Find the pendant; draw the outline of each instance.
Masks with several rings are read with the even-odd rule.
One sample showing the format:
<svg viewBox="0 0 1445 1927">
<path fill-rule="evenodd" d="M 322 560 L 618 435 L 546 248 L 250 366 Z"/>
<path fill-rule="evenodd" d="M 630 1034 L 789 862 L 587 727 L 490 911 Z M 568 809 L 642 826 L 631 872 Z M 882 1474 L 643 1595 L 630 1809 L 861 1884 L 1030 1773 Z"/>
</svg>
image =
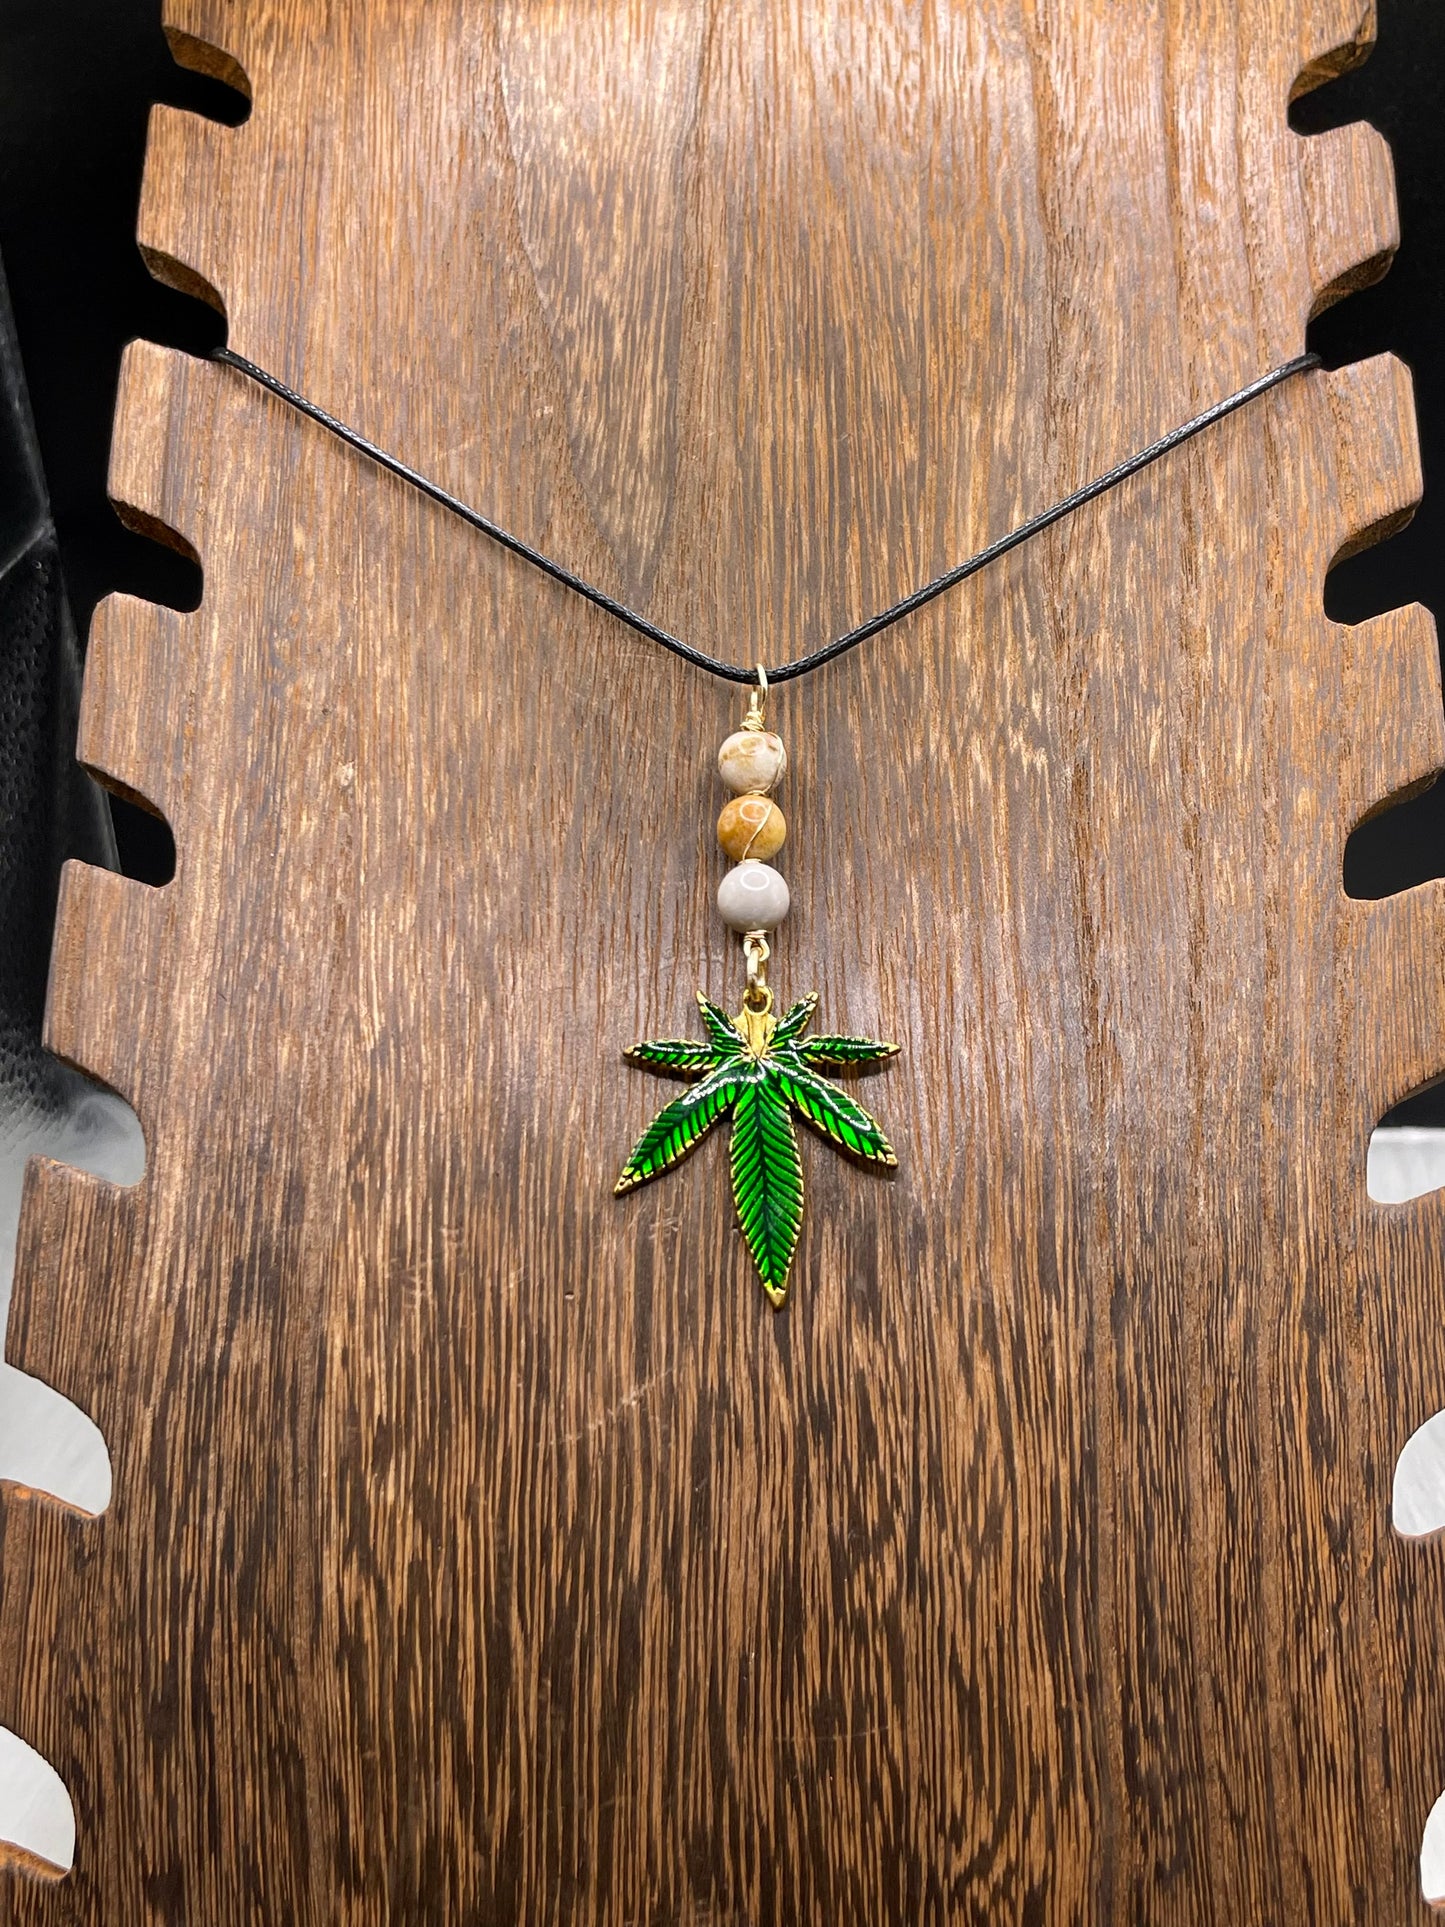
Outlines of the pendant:
<svg viewBox="0 0 1445 1927">
<path fill-rule="evenodd" d="M 741 730 L 726 740 L 719 754 L 719 769 L 733 796 L 718 821 L 719 842 L 736 864 L 720 885 L 717 901 L 724 920 L 741 936 L 748 973 L 741 1009 L 735 1019 L 698 992 L 704 1040 L 648 1040 L 625 1051 L 627 1060 L 661 1074 L 692 1080 L 692 1088 L 660 1110 L 633 1147 L 614 1188 L 622 1196 L 673 1168 L 724 1116 L 731 1119 L 731 1174 L 738 1219 L 765 1291 L 775 1308 L 782 1306 L 802 1223 L 804 1183 L 793 1115 L 801 1117 L 838 1149 L 877 1169 L 896 1170 L 897 1158 L 879 1124 L 854 1099 L 820 1073 L 876 1065 L 897 1054 L 897 1045 L 864 1037 L 807 1033 L 819 999 L 813 992 L 776 1018 L 766 976 L 770 934 L 786 916 L 789 900 L 786 882 L 764 859 L 781 849 L 787 827 L 770 794 L 788 763 L 781 740 L 763 727 L 767 680 L 760 666 L 758 685 Z"/>
</svg>

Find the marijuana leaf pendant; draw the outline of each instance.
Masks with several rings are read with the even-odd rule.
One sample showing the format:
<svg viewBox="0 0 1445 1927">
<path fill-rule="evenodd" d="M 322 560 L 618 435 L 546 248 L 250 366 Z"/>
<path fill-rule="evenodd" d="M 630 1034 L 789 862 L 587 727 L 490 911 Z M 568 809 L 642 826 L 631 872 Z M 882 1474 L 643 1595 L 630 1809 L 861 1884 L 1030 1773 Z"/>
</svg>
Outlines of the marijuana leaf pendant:
<svg viewBox="0 0 1445 1927">
<path fill-rule="evenodd" d="M 765 1291 L 775 1307 L 782 1305 L 802 1220 L 803 1174 L 792 1118 L 794 1110 L 839 1148 L 886 1170 L 896 1168 L 897 1158 L 877 1122 L 849 1096 L 817 1073 L 822 1070 L 880 1062 L 895 1054 L 898 1046 L 861 1037 L 804 1034 L 818 1002 L 816 993 L 794 1004 L 780 1020 L 771 1015 L 771 997 L 744 1006 L 736 1021 L 699 993 L 697 998 L 708 1040 L 652 1040 L 627 1050 L 627 1059 L 662 1074 L 698 1080 L 687 1092 L 661 1109 L 633 1148 L 614 1189 L 621 1196 L 669 1170 L 730 1112 L 732 1184 L 739 1220 Z"/>
</svg>

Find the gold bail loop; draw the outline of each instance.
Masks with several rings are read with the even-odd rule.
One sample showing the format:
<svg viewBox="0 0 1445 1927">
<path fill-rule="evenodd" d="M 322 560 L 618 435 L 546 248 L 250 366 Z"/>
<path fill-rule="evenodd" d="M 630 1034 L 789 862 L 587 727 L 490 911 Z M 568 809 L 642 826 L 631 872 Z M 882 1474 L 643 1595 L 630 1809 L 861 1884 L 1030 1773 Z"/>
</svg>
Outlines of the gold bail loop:
<svg viewBox="0 0 1445 1927">
<path fill-rule="evenodd" d="M 743 945 L 747 966 L 747 987 L 744 994 L 744 1006 L 752 1010 L 769 1011 L 772 1005 L 772 994 L 767 984 L 766 971 L 770 950 L 765 934 L 759 930 L 744 934 Z"/>
<path fill-rule="evenodd" d="M 756 684 L 751 693 L 749 707 L 742 726 L 746 730 L 759 731 L 765 729 L 765 716 L 768 693 L 768 682 L 766 670 L 761 662 L 756 667 Z"/>
</svg>

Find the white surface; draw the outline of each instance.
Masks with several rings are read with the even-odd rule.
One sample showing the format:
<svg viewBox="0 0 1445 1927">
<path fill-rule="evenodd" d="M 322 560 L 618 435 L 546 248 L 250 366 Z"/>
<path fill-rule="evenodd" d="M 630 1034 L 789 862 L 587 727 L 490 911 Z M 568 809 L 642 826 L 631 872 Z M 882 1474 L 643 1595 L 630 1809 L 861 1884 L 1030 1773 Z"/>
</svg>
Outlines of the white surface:
<svg viewBox="0 0 1445 1927">
<path fill-rule="evenodd" d="M 107 1510 L 112 1494 L 112 1472 L 107 1445 L 97 1426 L 77 1405 L 36 1378 L 0 1362 L 0 1480 L 46 1494 L 83 1513 L 94 1516 Z"/>
<path fill-rule="evenodd" d="M 1445 1128 L 1391 1127 L 1376 1130 L 1370 1139 L 1367 1162 L 1367 1191 L 1371 1200 L 1381 1203 L 1401 1203 L 1445 1187 Z"/>
<path fill-rule="evenodd" d="M 119 1096 L 99 1088 L 76 1072 L 65 1072 L 71 1099 L 60 1115 L 14 1121 L 0 1140 L 0 1331 L 8 1324 L 22 1183 L 28 1158 L 40 1154 L 122 1185 L 136 1184 L 145 1172 L 144 1141 L 133 1109 Z M 0 1480 L 25 1485 L 88 1514 L 103 1512 L 111 1499 L 112 1477 L 108 1449 L 94 1422 L 69 1400 L 34 1377 L 0 1361 Z"/>
<path fill-rule="evenodd" d="M 1445 1128 L 1391 1127 L 1374 1131 L 1368 1149 L 1367 1188 L 1371 1200 L 1397 1205 L 1445 1187 Z M 1421 1537 L 1445 1530 L 1445 1411 L 1424 1422 L 1407 1441 L 1398 1458 L 1393 1481 L 1392 1518 L 1396 1531 L 1409 1538 Z"/>
<path fill-rule="evenodd" d="M 1419 1537 L 1445 1530 L 1445 1410 L 1423 1423 L 1408 1440 L 1397 1461 L 1393 1486 L 1392 1517 L 1396 1531 L 1407 1537 Z"/>
<path fill-rule="evenodd" d="M 74 1859 L 75 1825 L 73 1807 L 64 1783 L 42 1756 L 7 1728 L 0 1727 L 0 1838 L 52 1866 L 60 1873 L 69 1872 Z"/>
<path fill-rule="evenodd" d="M 145 1172 L 144 1141 L 132 1107 L 73 1070 L 60 1071 L 62 1107 L 50 1115 L 10 1116 L 0 1134 L 0 1333 L 8 1326 L 23 1178 L 29 1157 L 40 1154 L 126 1186 L 137 1182 Z M 106 1442 L 92 1420 L 72 1402 L 36 1378 L 0 1360 L 0 1479 L 38 1490 L 85 1513 L 97 1514 L 108 1506 L 113 1484 Z M 0 1727 L 0 1839 L 66 1874 L 74 1862 L 75 1821 L 70 1796 L 56 1772 L 42 1756 L 10 1730 Z"/>
<path fill-rule="evenodd" d="M 1445 1794 L 1441 1795 L 1428 1816 L 1423 1835 L 1420 1856 L 1421 1895 L 1431 1907 L 1445 1907 Z"/>
</svg>

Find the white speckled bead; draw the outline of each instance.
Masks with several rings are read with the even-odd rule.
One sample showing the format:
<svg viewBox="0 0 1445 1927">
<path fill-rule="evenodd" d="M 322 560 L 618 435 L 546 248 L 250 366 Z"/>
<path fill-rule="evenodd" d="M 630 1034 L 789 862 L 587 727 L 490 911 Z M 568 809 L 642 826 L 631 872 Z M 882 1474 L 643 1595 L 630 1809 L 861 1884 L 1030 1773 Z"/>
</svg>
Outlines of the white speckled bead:
<svg viewBox="0 0 1445 1927">
<path fill-rule="evenodd" d="M 772 930 L 786 918 L 790 903 L 789 887 L 781 874 L 767 864 L 755 859 L 748 859 L 735 866 L 723 879 L 717 892 L 717 905 L 724 922 L 739 934 L 755 930 Z"/>
<path fill-rule="evenodd" d="M 781 738 L 770 731 L 741 729 L 728 736 L 722 744 L 718 753 L 719 772 L 727 788 L 735 794 L 770 792 L 786 771 L 787 757 Z"/>
</svg>

